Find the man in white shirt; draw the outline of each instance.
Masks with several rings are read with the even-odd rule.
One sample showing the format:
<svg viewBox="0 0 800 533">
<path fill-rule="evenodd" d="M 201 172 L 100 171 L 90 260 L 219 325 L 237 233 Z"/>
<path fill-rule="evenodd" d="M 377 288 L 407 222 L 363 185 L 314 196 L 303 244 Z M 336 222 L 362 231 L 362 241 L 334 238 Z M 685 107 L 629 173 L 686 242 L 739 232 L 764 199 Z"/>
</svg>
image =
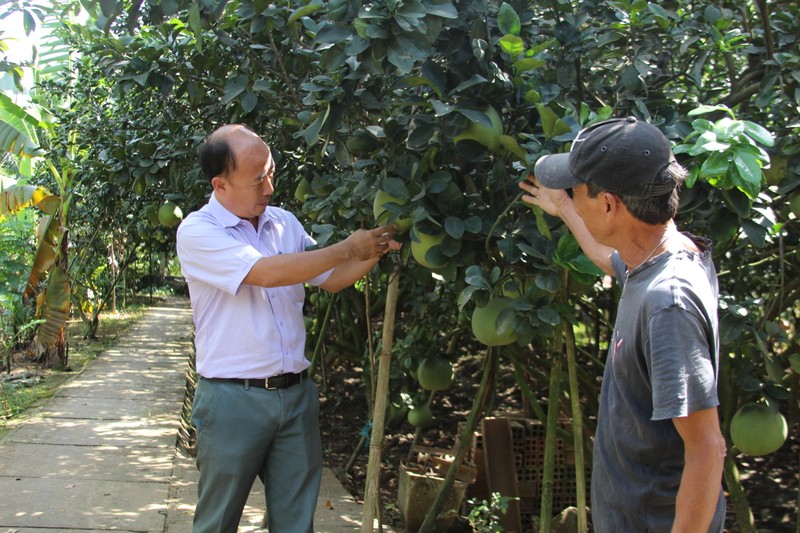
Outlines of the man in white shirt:
<svg viewBox="0 0 800 533">
<path fill-rule="evenodd" d="M 214 188 L 209 204 L 187 216 L 177 231 L 177 253 L 188 284 L 194 316 L 198 380 L 191 419 L 197 434 L 198 497 L 193 532 L 236 532 L 248 495 L 257 475 L 264 482 L 269 516 L 269 530 L 281 533 L 311 533 L 321 474 L 321 447 L 318 424 L 318 395 L 315 384 L 308 377 L 303 316 L 304 282 L 336 292 L 364 277 L 384 254 L 401 247 L 392 237 L 393 227 L 357 231 L 337 244 L 309 251 L 305 250 L 315 243 L 292 213 L 268 205 L 272 195 L 275 166 L 269 147 L 255 132 L 242 125 L 225 125 L 213 132 L 199 149 L 200 167 Z"/>
</svg>

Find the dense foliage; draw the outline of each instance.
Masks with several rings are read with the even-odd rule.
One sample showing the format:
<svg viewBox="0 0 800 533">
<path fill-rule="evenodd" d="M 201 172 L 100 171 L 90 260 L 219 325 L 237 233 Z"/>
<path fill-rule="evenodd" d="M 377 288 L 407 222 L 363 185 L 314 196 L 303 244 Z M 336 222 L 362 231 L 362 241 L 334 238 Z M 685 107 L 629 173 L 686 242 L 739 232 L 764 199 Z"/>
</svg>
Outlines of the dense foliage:
<svg viewBox="0 0 800 533">
<path fill-rule="evenodd" d="M 789 206 L 800 185 L 797 132 L 800 125 L 800 8 L 793 2 L 712 2 L 439 0 L 231 2 L 100 2 L 91 25 L 64 24 L 59 34 L 79 54 L 75 70 L 41 82 L 36 98 L 56 116 L 50 155 L 57 158 L 76 152 L 70 238 L 79 256 L 70 273 L 81 288 L 77 296 L 107 292 L 117 281 L 106 273 L 110 244 L 130 255 L 145 250 L 171 254 L 175 232 L 152 216 L 164 201 L 173 201 L 186 213 L 201 207 L 210 191 L 195 165 L 196 148 L 206 134 L 225 122 L 244 122 L 266 137 L 279 161 L 275 203 L 295 212 L 323 245 L 358 227 L 374 225 L 373 200 L 378 189 L 390 194 L 389 221 L 407 217 L 414 223 L 397 258 L 402 274 L 392 387 L 413 404 L 428 398 L 409 377 L 425 357 L 436 354 L 454 361 L 462 351 L 479 349 L 469 323 L 474 309 L 503 294 L 513 301 L 497 318 L 498 335 L 514 330 L 515 340 L 501 349 L 535 388 L 546 389 L 551 362 L 561 354 L 563 321 L 576 325 L 586 420 L 594 415 L 596 384 L 611 323 L 614 297 L 559 222 L 518 202 L 518 183 L 542 154 L 565 151 L 580 128 L 604 117 L 634 115 L 658 125 L 675 144 L 678 157 L 693 173 L 677 219 L 681 228 L 713 238 L 721 288 L 723 424 L 727 425 L 741 404 L 761 399 L 781 408 L 793 424 L 797 419 L 799 358 L 796 339 L 800 271 L 798 213 Z M 316 317 L 310 343 L 326 331 L 325 315 L 335 318 L 326 346 L 327 356 L 366 359 L 378 338 L 363 316 L 379 319 L 390 262 L 386 261 L 366 285 L 337 297 L 313 294 L 308 315 Z M 414 254 L 412 248 L 432 239 L 437 245 Z"/>
</svg>

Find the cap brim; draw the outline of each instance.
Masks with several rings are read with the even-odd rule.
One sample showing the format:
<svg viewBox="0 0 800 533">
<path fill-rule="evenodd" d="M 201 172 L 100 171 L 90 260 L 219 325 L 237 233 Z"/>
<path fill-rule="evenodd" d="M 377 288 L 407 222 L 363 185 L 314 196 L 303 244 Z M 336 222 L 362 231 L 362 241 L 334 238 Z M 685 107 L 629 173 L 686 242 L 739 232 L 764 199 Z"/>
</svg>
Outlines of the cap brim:
<svg viewBox="0 0 800 533">
<path fill-rule="evenodd" d="M 554 189 L 567 189 L 584 182 L 572 174 L 569 163 L 569 153 L 558 154 L 546 155 L 538 159 L 534 168 L 534 176 L 544 187 Z"/>
</svg>

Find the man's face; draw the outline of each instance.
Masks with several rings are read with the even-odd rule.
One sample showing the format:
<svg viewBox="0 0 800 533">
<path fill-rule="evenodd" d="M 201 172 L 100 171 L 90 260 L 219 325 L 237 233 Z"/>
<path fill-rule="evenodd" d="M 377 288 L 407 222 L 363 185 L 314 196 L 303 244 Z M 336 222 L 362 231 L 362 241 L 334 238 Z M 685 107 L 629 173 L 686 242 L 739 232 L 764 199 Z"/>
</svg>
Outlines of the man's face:
<svg viewBox="0 0 800 533">
<path fill-rule="evenodd" d="M 232 142 L 232 147 L 236 156 L 237 168 L 223 178 L 227 183 L 222 196 L 222 200 L 226 208 L 241 218 L 251 220 L 258 217 L 264 213 L 274 191 L 273 182 L 275 169 L 275 165 L 269 149 L 260 139 L 252 137 L 243 137 Z"/>
<path fill-rule="evenodd" d="M 601 244 L 608 245 L 608 230 L 606 227 L 607 204 L 603 193 L 599 194 L 593 198 L 588 193 L 588 187 L 584 184 L 576 185 L 572 190 L 573 202 L 576 212 L 582 219 L 588 231 L 597 242 Z"/>
</svg>

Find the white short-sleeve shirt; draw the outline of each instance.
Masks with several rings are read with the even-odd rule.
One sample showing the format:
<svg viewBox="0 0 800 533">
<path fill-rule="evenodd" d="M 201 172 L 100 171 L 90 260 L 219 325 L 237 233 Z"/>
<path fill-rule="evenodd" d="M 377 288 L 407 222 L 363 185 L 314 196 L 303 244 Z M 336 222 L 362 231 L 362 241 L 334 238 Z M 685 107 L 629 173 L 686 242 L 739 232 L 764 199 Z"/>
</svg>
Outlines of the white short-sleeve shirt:
<svg viewBox="0 0 800 533">
<path fill-rule="evenodd" d="M 198 374 L 207 378 L 263 378 L 290 372 L 300 372 L 310 364 L 305 355 L 305 329 L 302 310 L 305 297 L 304 284 L 272 288 L 265 288 L 241 283 L 260 257 L 302 252 L 315 243 L 294 215 L 283 209 L 269 206 L 259 219 L 258 230 L 223 207 L 213 195 L 208 204 L 187 216 L 177 230 L 177 254 L 189 289 L 195 326 L 196 366 Z M 312 285 L 324 283 L 330 275 L 329 271 L 306 282 Z"/>
</svg>

